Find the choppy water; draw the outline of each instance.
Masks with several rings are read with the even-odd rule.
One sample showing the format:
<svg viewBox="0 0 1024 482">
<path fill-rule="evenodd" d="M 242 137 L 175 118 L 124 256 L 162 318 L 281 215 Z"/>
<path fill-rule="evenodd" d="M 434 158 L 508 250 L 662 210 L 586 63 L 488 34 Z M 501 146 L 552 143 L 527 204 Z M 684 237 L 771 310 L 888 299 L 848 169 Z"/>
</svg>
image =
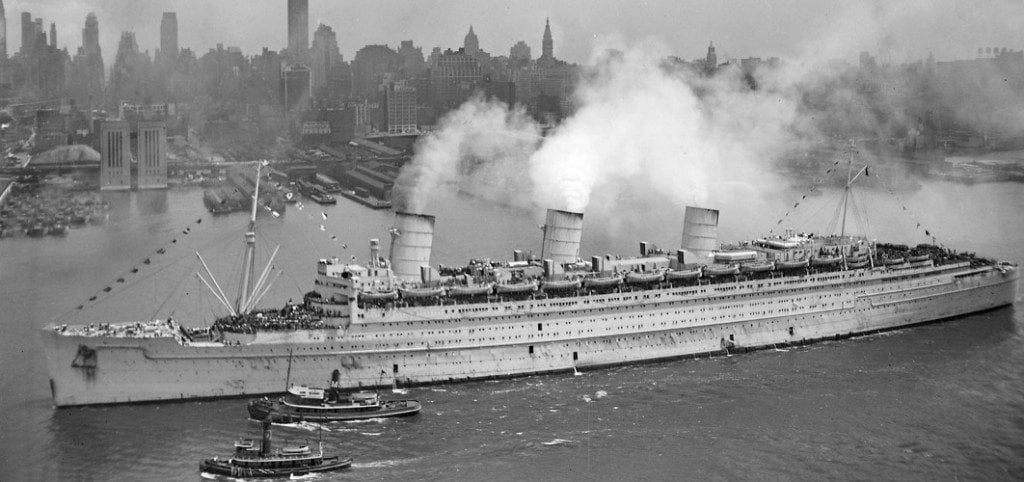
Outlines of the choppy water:
<svg viewBox="0 0 1024 482">
<path fill-rule="evenodd" d="M 275 427 L 276 441 L 323 438 L 328 447 L 354 458 L 353 468 L 311 480 L 384 479 L 821 479 L 825 478 L 1024 480 L 1024 304 L 936 324 L 838 342 L 709 359 L 644 364 L 589 372 L 415 388 L 392 396 L 416 398 L 426 406 L 420 416 L 356 423 Z M 198 190 L 114 195 L 108 225 L 74 230 L 65 238 L 3 239 L 0 248 L 0 480 L 83 479 L 199 480 L 198 461 L 207 457 L 229 455 L 234 438 L 259 436 L 258 424 L 246 419 L 245 400 L 52 409 L 37 328 L 55 320 L 143 319 L 170 315 L 197 326 L 217 308 L 194 279 L 193 251 L 199 249 L 225 285 L 237 278 L 244 214 L 213 218 L 204 213 Z M 1024 259 L 1024 187 L 1011 184 L 967 186 L 940 184 L 902 195 L 901 201 L 952 245 L 1019 261 Z M 334 253 L 364 257 L 367 237 L 385 237 L 393 215 L 339 201 L 324 222 L 316 205 L 261 221 L 261 240 L 285 245 L 276 264 L 287 270 L 266 304 L 276 305 L 311 288 L 314 258 Z M 430 211 L 438 215 L 434 262 L 454 263 L 470 257 L 507 257 L 513 248 L 539 249 L 539 215 L 461 197 L 438 199 Z M 626 221 L 588 214 L 583 251 L 633 253 L 639 236 L 669 247 L 677 243 L 682 214 L 669 210 Z M 894 208 L 866 208 L 877 214 L 876 236 L 917 243 Z M 722 239 L 754 234 L 759 213 L 723 211 Z M 149 256 L 135 283 L 116 284 L 116 278 Z M 82 312 L 73 308 L 109 284 L 115 289 Z M 205 221 L 185 236 L 180 231 L 200 217 Z"/>
</svg>

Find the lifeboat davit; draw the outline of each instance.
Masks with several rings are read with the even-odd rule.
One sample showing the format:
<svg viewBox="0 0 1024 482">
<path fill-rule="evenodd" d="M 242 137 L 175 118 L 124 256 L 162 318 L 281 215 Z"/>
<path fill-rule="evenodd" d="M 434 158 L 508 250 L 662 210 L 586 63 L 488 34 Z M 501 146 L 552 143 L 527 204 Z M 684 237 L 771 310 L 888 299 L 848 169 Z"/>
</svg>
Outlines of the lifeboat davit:
<svg viewBox="0 0 1024 482">
<path fill-rule="evenodd" d="M 734 264 L 713 264 L 704 268 L 703 273 L 707 276 L 713 277 L 720 276 L 735 275 L 739 273 L 739 267 Z"/>
<path fill-rule="evenodd" d="M 516 294 L 534 292 L 537 288 L 537 283 L 533 281 L 528 282 L 510 283 L 499 283 L 495 285 L 495 292 L 501 294 Z"/>
<path fill-rule="evenodd" d="M 701 270 L 700 267 L 688 270 L 669 270 L 664 273 L 666 280 L 670 282 L 679 281 L 688 281 L 697 279 L 701 274 Z"/>
<path fill-rule="evenodd" d="M 630 284 L 644 284 L 660 282 L 664 279 L 664 272 L 631 272 L 626 275 L 625 281 Z"/>
<path fill-rule="evenodd" d="M 831 266 L 839 264 L 842 260 L 842 258 L 838 256 L 828 256 L 824 257 L 818 256 L 820 257 L 815 257 L 810 260 L 810 265 L 816 267 Z"/>
<path fill-rule="evenodd" d="M 588 288 L 607 288 L 619 285 L 622 281 L 622 277 L 617 275 L 604 277 L 593 277 L 584 279 L 583 284 Z"/>
<path fill-rule="evenodd" d="M 398 299 L 398 292 L 394 290 L 390 290 L 388 291 L 362 291 L 358 293 L 358 298 L 365 301 L 386 301 Z"/>
<path fill-rule="evenodd" d="M 485 285 L 459 285 L 451 286 L 448 290 L 449 296 L 462 297 L 488 295 L 493 289 L 493 284 L 487 284 Z"/>
<path fill-rule="evenodd" d="M 775 261 L 775 269 L 795 269 L 804 268 L 809 265 L 809 260 L 806 258 L 798 260 L 780 261 Z"/>
<path fill-rule="evenodd" d="M 442 296 L 445 294 L 445 287 L 419 287 L 417 288 L 398 288 L 403 298 L 430 298 Z"/>
<path fill-rule="evenodd" d="M 740 265 L 740 271 L 746 273 L 761 273 L 770 271 L 774 268 L 774 264 L 770 262 L 757 262 L 753 263 L 748 263 Z"/>
<path fill-rule="evenodd" d="M 581 281 L 577 278 L 572 280 L 546 280 L 541 282 L 541 289 L 548 291 L 569 291 L 578 289 L 581 285 Z"/>
</svg>

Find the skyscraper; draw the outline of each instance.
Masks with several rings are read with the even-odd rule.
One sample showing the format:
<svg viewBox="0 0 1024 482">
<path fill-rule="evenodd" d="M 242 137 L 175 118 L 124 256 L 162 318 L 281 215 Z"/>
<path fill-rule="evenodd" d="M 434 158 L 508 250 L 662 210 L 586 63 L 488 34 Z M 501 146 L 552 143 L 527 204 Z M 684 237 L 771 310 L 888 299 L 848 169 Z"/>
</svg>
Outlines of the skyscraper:
<svg viewBox="0 0 1024 482">
<path fill-rule="evenodd" d="M 708 72 L 712 72 L 716 70 L 717 66 L 717 58 L 713 41 L 709 45 L 708 50 L 705 61 L 705 70 Z"/>
<path fill-rule="evenodd" d="M 327 83 L 329 74 L 334 66 L 341 62 L 341 56 L 334 31 L 328 25 L 320 24 L 314 33 L 313 37 L 310 60 L 311 80 L 314 95 L 321 95 L 323 90 Z"/>
<path fill-rule="evenodd" d="M 179 52 L 178 37 L 178 24 L 175 12 L 164 12 L 162 18 L 160 30 L 161 37 L 160 48 L 160 54 L 163 60 L 171 61 L 177 58 Z"/>
<path fill-rule="evenodd" d="M 477 37 L 473 30 L 473 26 L 470 26 L 469 31 L 464 39 L 464 47 L 466 54 L 474 58 L 479 50 L 479 42 Z"/>
<path fill-rule="evenodd" d="M 545 28 L 542 41 L 542 57 L 548 59 L 553 59 L 553 41 L 548 18 L 546 20 Z"/>
<path fill-rule="evenodd" d="M 4 60 L 8 57 L 7 44 L 7 39 L 6 18 L 4 6 L 2 0 L 0 0 L 0 60 Z"/>
<path fill-rule="evenodd" d="M 83 53 L 88 54 L 100 54 L 99 37 L 99 31 L 97 18 L 95 14 L 91 12 L 86 17 L 85 25 L 82 32 L 82 45 Z"/>
<path fill-rule="evenodd" d="M 35 25 L 32 20 L 30 12 L 22 12 L 21 19 L 21 43 L 20 52 L 24 55 L 30 54 L 35 43 L 36 34 Z"/>
<path fill-rule="evenodd" d="M 57 49 L 57 32 L 55 23 L 51 22 L 50 29 L 50 39 L 49 37 L 50 46 Z"/>
<path fill-rule="evenodd" d="M 308 0 L 288 0 L 287 6 L 288 8 L 288 50 L 294 55 L 301 55 L 309 46 Z"/>
</svg>

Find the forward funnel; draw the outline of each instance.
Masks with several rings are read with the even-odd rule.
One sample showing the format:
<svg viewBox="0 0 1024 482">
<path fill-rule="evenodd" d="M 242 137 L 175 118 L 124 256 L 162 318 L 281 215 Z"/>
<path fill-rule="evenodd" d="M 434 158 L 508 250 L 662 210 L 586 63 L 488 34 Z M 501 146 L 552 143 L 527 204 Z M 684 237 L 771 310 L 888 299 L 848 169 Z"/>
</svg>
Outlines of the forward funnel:
<svg viewBox="0 0 1024 482">
<path fill-rule="evenodd" d="M 396 212 L 396 223 L 392 233 L 391 261 L 394 274 L 402 281 L 415 281 L 421 278 L 421 266 L 430 266 L 430 258 L 434 229 L 435 217 L 430 215 Z"/>
<path fill-rule="evenodd" d="M 703 264 L 710 262 L 710 256 L 716 248 L 717 240 L 717 229 L 719 217 L 719 210 L 687 206 L 685 210 L 684 225 L 683 229 L 681 247 L 690 257 L 686 262 Z"/>
<path fill-rule="evenodd" d="M 545 224 L 541 259 L 550 259 L 557 265 L 570 262 L 574 262 L 579 259 L 580 245 L 582 234 L 583 214 L 552 209 L 548 209 Z"/>
</svg>

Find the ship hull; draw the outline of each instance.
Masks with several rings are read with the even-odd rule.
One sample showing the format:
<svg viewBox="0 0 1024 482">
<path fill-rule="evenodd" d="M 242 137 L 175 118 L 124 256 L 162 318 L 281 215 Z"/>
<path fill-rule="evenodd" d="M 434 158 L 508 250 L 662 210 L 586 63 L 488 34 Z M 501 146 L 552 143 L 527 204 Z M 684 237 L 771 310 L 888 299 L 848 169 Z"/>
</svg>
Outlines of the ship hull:
<svg viewBox="0 0 1024 482">
<path fill-rule="evenodd" d="M 583 296 L 577 298 L 460 305 L 467 308 L 435 307 L 430 322 L 401 317 L 400 310 L 379 314 L 372 322 L 354 323 L 346 329 L 262 334 L 233 346 L 193 346 L 169 338 L 136 339 L 66 336 L 47 329 L 43 333 L 55 405 L 64 406 L 258 395 L 283 392 L 288 383 L 316 383 L 339 369 L 342 387 L 365 387 L 393 383 L 414 385 L 573 370 L 793 344 L 887 330 L 959 316 L 1012 304 L 1017 293 L 1017 268 L 961 267 L 954 269 L 929 268 L 896 272 L 883 269 L 829 273 L 795 280 L 757 281 Z M 82 345 L 96 354 L 88 363 L 81 363 Z"/>
</svg>

